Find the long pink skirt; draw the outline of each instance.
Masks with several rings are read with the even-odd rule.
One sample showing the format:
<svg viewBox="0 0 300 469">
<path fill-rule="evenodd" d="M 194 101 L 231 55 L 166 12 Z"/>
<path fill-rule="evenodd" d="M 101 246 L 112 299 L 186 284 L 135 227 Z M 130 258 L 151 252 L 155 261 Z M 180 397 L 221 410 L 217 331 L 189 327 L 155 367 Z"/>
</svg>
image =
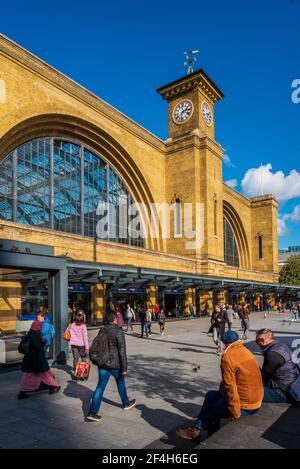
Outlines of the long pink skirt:
<svg viewBox="0 0 300 469">
<path fill-rule="evenodd" d="M 26 373 L 22 372 L 21 383 L 21 391 L 25 392 L 29 392 L 36 391 L 42 383 L 52 386 L 58 386 L 58 384 L 55 378 L 53 373 L 50 371 L 45 371 L 47 372 L 33 373 Z"/>
</svg>

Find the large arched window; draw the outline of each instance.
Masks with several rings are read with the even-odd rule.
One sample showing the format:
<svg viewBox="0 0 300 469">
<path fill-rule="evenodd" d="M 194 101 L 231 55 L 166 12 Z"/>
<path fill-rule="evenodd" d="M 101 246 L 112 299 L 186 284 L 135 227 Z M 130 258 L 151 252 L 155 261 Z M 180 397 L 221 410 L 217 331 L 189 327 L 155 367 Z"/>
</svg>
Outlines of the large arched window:
<svg viewBox="0 0 300 469">
<path fill-rule="evenodd" d="M 47 228 L 92 237 L 96 237 L 96 226 L 100 219 L 107 220 L 109 235 L 103 238 L 123 243 L 138 246 L 144 246 L 144 240 L 140 231 L 141 227 L 136 218 L 128 212 L 128 207 L 134 202 L 124 183 L 110 165 L 101 157 L 93 153 L 83 146 L 55 138 L 45 137 L 30 141 L 20 146 L 9 154 L 0 164 L 0 219 Z M 113 209 L 96 214 L 97 206 L 107 201 Z"/>
<path fill-rule="evenodd" d="M 239 267 L 240 263 L 239 262 L 239 257 L 237 245 L 233 231 L 231 226 L 227 219 L 224 216 L 224 259 L 225 263 L 232 266 Z"/>
</svg>

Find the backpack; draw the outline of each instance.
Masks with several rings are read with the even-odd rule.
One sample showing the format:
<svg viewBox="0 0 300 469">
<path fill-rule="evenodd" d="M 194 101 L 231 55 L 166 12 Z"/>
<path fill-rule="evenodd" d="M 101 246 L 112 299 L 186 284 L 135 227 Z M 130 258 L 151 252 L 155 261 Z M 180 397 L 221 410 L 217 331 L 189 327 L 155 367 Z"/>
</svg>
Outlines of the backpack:
<svg viewBox="0 0 300 469">
<path fill-rule="evenodd" d="M 109 361 L 110 355 L 107 330 L 103 326 L 99 331 L 98 335 L 94 339 L 90 348 L 90 359 L 93 364 L 99 367 L 104 365 Z"/>
<path fill-rule="evenodd" d="M 238 310 L 238 315 L 241 320 L 244 319 L 245 319 L 245 313 L 243 309 L 244 308 L 242 308 Z"/>
<path fill-rule="evenodd" d="M 30 353 L 30 337 L 27 335 L 26 335 L 22 337 L 20 343 L 18 347 L 18 350 L 20 354 L 24 354 L 25 355 Z"/>
</svg>

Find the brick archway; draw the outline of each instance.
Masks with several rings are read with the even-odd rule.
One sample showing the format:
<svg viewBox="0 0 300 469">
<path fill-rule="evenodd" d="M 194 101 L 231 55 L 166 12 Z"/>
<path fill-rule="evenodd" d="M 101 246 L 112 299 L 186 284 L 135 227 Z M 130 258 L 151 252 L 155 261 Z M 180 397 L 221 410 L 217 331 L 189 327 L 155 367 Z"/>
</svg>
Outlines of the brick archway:
<svg viewBox="0 0 300 469">
<path fill-rule="evenodd" d="M 144 228 L 147 226 L 150 206 L 154 201 L 146 180 L 138 166 L 132 158 L 117 141 L 99 127 L 85 120 L 74 116 L 62 114 L 44 114 L 38 116 L 32 117 L 25 120 L 18 124 L 6 133 L 0 140 L 0 161 L 16 148 L 28 141 L 42 137 L 55 137 L 67 139 L 73 142 L 82 144 L 91 150 L 103 156 L 119 175 L 130 191 L 135 202 L 141 203 L 147 208 L 148 212 L 140 214 Z M 162 251 L 163 245 L 161 238 L 149 238 L 145 240 L 147 248 Z"/>
</svg>

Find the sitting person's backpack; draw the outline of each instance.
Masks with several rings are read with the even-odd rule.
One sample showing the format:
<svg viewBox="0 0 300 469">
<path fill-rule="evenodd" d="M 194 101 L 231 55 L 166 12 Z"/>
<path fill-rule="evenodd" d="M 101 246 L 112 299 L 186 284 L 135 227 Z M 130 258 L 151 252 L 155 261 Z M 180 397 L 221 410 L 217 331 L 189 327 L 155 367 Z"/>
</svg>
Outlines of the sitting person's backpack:
<svg viewBox="0 0 300 469">
<path fill-rule="evenodd" d="M 107 331 L 105 327 L 102 327 L 99 331 L 98 335 L 94 339 L 89 350 L 90 357 L 90 361 L 94 364 L 100 367 L 104 365 L 109 361 L 110 355 L 108 339 Z"/>
<path fill-rule="evenodd" d="M 26 335 L 22 337 L 18 347 L 19 354 L 20 353 L 25 355 L 30 353 L 30 337 L 27 335 Z"/>
</svg>

